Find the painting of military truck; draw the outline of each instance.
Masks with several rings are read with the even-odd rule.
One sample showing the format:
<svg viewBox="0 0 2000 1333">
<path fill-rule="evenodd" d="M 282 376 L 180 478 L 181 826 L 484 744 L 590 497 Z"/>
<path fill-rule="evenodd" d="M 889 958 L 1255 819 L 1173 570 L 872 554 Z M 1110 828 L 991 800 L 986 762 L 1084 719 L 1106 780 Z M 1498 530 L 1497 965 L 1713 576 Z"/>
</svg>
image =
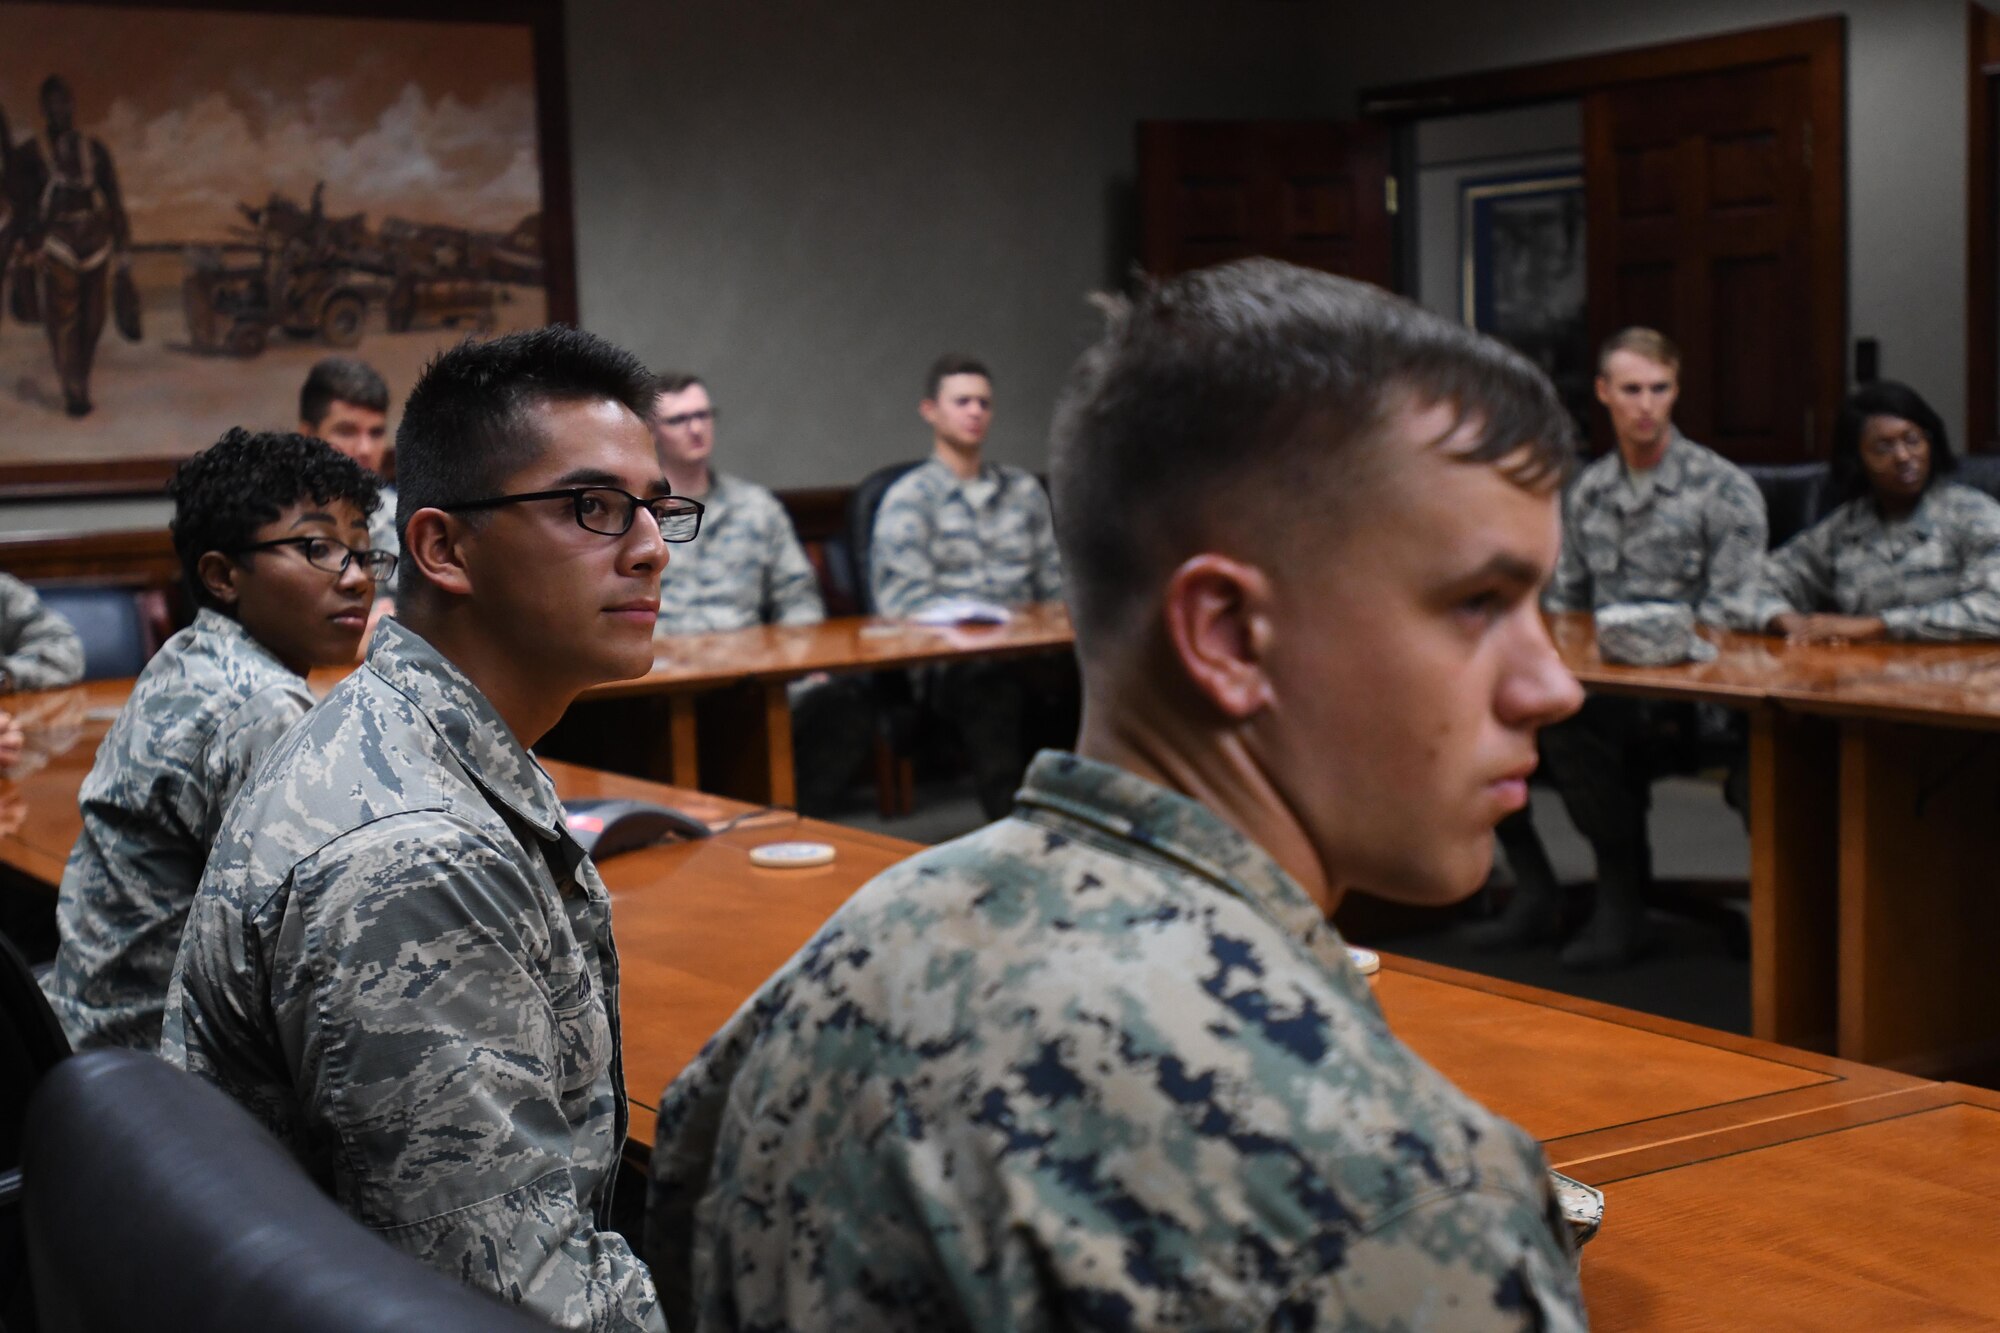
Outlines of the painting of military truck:
<svg viewBox="0 0 2000 1333">
<path fill-rule="evenodd" d="M 364 213 L 328 216 L 321 184 L 305 207 L 275 191 L 263 205 L 238 204 L 247 224 L 233 229 L 241 239 L 226 245 L 191 246 L 184 252 L 183 308 L 190 345 L 197 351 L 243 357 L 259 356 L 275 334 L 343 349 L 357 345 L 376 313 L 389 333 L 432 327 L 490 333 L 498 322 L 497 310 L 513 285 L 542 286 L 543 268 L 539 214 L 531 214 L 505 234 L 390 216 L 371 228 Z"/>
</svg>

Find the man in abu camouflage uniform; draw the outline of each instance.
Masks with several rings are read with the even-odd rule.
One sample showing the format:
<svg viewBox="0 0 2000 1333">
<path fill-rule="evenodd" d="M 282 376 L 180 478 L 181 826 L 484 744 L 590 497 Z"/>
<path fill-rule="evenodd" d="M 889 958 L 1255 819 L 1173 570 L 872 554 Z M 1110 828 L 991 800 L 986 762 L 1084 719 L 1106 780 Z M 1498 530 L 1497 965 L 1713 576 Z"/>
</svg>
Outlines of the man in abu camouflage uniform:
<svg viewBox="0 0 2000 1333">
<path fill-rule="evenodd" d="M 176 506 L 171 528 L 186 584 L 200 609 L 193 625 L 173 636 L 143 669 L 80 790 L 82 827 L 58 887 L 56 966 L 42 983 L 72 1045 L 158 1048 L 164 1004 L 184 922 L 224 815 L 265 754 L 314 703 L 304 672 L 353 662 L 365 626 L 375 581 L 394 568 L 393 557 L 369 551 L 367 520 L 379 497 L 372 476 L 315 438 L 235 430 L 179 466 L 167 488 Z"/>
<path fill-rule="evenodd" d="M 1534 603 L 1557 552 L 1555 485 L 1572 449 L 1566 415 L 1547 380 L 1514 353 L 1370 286 L 1258 259 L 1182 276 L 1143 292 L 1081 363 L 1056 417 L 1052 476 L 1086 692 L 1080 753 L 1038 755 L 1012 818 L 902 863 L 864 887 L 710 1042 L 660 1102 L 648 1251 L 674 1329 L 1582 1328 L 1575 1262 L 1535 1143 L 1460 1093 L 1395 1039 L 1327 917 L 1349 887 L 1429 904 L 1464 897 L 1486 874 L 1495 820 L 1523 803 L 1537 729 L 1578 704 Z"/>
<path fill-rule="evenodd" d="M 674 570 L 662 583 L 659 631 L 671 635 L 734 630 L 769 624 L 796 626 L 819 624 L 826 617 L 818 581 L 784 506 L 769 489 L 712 466 L 718 412 L 701 377 L 677 372 L 660 375 L 650 425 L 663 470 L 675 493 L 704 503 L 700 535 L 675 553 Z M 800 810 L 824 814 L 835 806 L 868 743 L 873 719 L 862 678 L 818 676 L 794 683 L 789 690 Z"/>
<path fill-rule="evenodd" d="M 419 1259 L 572 1330 L 662 1330 L 650 1276 L 623 1237 L 606 1226 L 627 1120 L 619 1049 L 618 968 L 605 886 L 566 826 L 553 784 L 528 751 L 585 687 L 646 672 L 668 539 L 692 535 L 700 511 L 667 495 L 644 422 L 652 380 L 633 358 L 588 334 L 554 326 L 454 348 L 435 359 L 407 401 L 397 437 L 402 562 L 398 619 L 381 623 L 365 663 L 278 745 L 226 819 L 189 918 L 168 1002 L 162 1053 L 223 1087 L 261 1117 L 352 1215 Z"/>
<path fill-rule="evenodd" d="M 33 589 L 15 577 L 0 572 L 0 693 L 22 690 L 52 689 L 74 684 L 82 678 L 85 662 L 80 636 L 65 618 L 44 604 Z"/>
<path fill-rule="evenodd" d="M 1037 478 L 1023 469 L 984 461 L 981 453 L 994 408 L 991 376 L 983 362 L 949 353 L 931 366 L 919 412 L 934 434 L 931 457 L 898 479 L 884 494 L 874 521 L 867 568 L 875 610 L 886 616 L 909 617 L 950 599 L 973 599 L 1007 607 L 1062 598 L 1063 578 L 1047 496 Z M 1032 659 L 1018 662 L 972 662 L 931 668 L 922 675 L 930 705 L 957 728 L 965 742 L 982 808 L 989 819 L 1006 814 L 1029 753 L 1029 733 L 1066 743 L 1073 732 L 1075 682 L 1067 663 Z"/>
<path fill-rule="evenodd" d="M 1740 468 L 1679 434 L 1672 421 L 1681 357 L 1673 343 L 1657 331 L 1633 327 L 1611 337 L 1600 351 L 1596 393 L 1611 417 L 1617 448 L 1586 467 L 1565 496 L 1562 554 L 1543 600 L 1549 611 L 1594 611 L 1609 605 L 1645 601 L 1685 602 L 1701 622 L 1729 629 L 1760 629 L 1761 575 L 1768 524 L 1760 491 Z M 1644 895 L 1652 870 L 1646 820 L 1660 736 L 1676 731 L 1691 736 L 1699 726 L 1691 707 L 1595 694 L 1575 717 L 1542 734 L 1542 759 L 1574 823 L 1592 846 L 1598 866 L 1597 899 L 1587 924 L 1560 954 L 1563 964 L 1580 971 L 1621 966 L 1642 953 L 1646 943 Z M 1527 865 L 1516 859 L 1517 890 L 1505 913 L 1474 936 L 1487 947 L 1528 943 L 1555 935 L 1561 893 L 1544 859 Z M 1533 835 L 1524 812 L 1504 832 L 1510 846 Z"/>
</svg>

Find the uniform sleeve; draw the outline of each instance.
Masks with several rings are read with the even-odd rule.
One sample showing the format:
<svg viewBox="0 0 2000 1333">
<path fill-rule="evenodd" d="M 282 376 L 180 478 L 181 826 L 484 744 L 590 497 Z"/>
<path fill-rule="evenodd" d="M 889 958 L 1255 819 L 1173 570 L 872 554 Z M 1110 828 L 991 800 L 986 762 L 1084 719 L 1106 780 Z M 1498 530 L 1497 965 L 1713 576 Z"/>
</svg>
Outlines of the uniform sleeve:
<svg viewBox="0 0 2000 1333">
<path fill-rule="evenodd" d="M 1294 1289 L 1264 1325 L 1273 1328 L 1449 1328 L 1455 1330 L 1549 1330 L 1553 1333 L 1582 1333 L 1587 1323 L 1576 1263 L 1554 1219 L 1515 1195 L 1476 1191 L 1431 1197 L 1399 1213 L 1337 1254 L 1334 1263 Z"/>
<path fill-rule="evenodd" d="M 1970 504 L 1955 524 L 1950 540 L 1962 568 L 1958 590 L 1953 595 L 1922 605 L 1892 608 L 1881 615 L 1893 638 L 1936 640 L 2000 640 L 2000 505 L 1990 501 Z"/>
<path fill-rule="evenodd" d="M 1575 498 L 1578 490 L 1574 487 L 1563 496 L 1561 541 L 1555 571 L 1543 594 L 1542 603 L 1545 610 L 1552 612 L 1588 611 L 1593 609 L 1590 571 L 1582 550 L 1575 521 Z"/>
<path fill-rule="evenodd" d="M 558 1328 L 604 1333 L 664 1329 L 650 1275 L 621 1234 L 600 1230 L 578 1195 L 571 1168 L 580 1156 L 571 1127 L 615 1066 L 611 1029 L 589 965 L 568 935 L 562 911 L 516 862 L 523 853 L 449 827 L 405 830 L 346 850 L 318 885 L 303 866 L 292 899 L 299 926 L 282 930 L 273 976 L 310 978 L 296 1002 L 297 1081 L 307 1132 L 335 1145 L 333 1192 L 349 1212 L 421 1261 L 528 1309 Z M 591 1145 L 615 1164 L 623 1145 Z M 611 1131 L 613 1115 L 588 1117 Z"/>
<path fill-rule="evenodd" d="M 212 845 L 233 799 L 253 774 L 265 754 L 311 708 L 311 699 L 303 689 L 272 684 L 252 694 L 222 720 L 200 758 L 200 768 L 190 794 L 199 808 L 188 813 L 187 825 L 205 845 Z"/>
<path fill-rule="evenodd" d="M 1036 508 L 1036 518 L 1034 528 L 1035 545 L 1031 575 L 1031 594 L 1035 601 L 1053 601 L 1062 599 L 1064 588 L 1063 574 L 1059 550 L 1054 536 L 1052 509 L 1047 492 L 1038 481 L 1030 477 Z"/>
<path fill-rule="evenodd" d="M 1772 617 L 1786 612 L 1812 614 L 1828 610 L 1835 605 L 1832 554 L 1835 516 L 1829 516 L 1765 557 L 1763 599 L 1760 609 L 1761 628 L 1767 628 Z"/>
<path fill-rule="evenodd" d="M 773 498 L 769 526 L 773 558 L 767 568 L 766 605 L 764 618 L 766 622 L 784 625 L 810 625 L 825 620 L 825 612 L 816 575 L 797 536 L 796 531 L 781 504 Z"/>
<path fill-rule="evenodd" d="M 1769 526 L 1761 494 L 1747 477 L 1731 468 L 1703 516 L 1709 546 L 1704 595 L 1695 609 L 1696 618 L 1704 623 L 1739 630 L 1761 631 L 1758 614 L 1762 604 L 1762 578 Z"/>
<path fill-rule="evenodd" d="M 15 688 L 27 690 L 56 688 L 74 684 L 82 678 L 84 667 L 83 646 L 73 626 L 45 605 L 30 586 L 9 576 L 0 576 L 0 665 L 12 679 Z"/>
<path fill-rule="evenodd" d="M 870 548 L 870 581 L 878 613 L 893 617 L 907 616 L 937 597 L 936 568 L 930 548 L 933 527 L 924 503 L 914 488 L 900 484 L 891 488 L 878 511 Z"/>
</svg>

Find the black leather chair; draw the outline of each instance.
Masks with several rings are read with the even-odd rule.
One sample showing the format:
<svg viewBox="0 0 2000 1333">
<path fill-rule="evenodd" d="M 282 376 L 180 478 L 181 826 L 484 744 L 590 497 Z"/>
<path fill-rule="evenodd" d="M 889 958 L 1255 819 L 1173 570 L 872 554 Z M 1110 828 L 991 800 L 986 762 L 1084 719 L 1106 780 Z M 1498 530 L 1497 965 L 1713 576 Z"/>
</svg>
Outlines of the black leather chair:
<svg viewBox="0 0 2000 1333">
<path fill-rule="evenodd" d="M 863 614 L 875 614 L 876 607 L 872 589 L 870 564 L 873 527 L 883 498 L 889 488 L 905 474 L 920 465 L 920 460 L 891 464 L 873 471 L 855 487 L 849 497 L 845 539 L 849 581 Z"/>
<path fill-rule="evenodd" d="M 877 673 L 869 681 L 877 722 L 874 759 L 879 811 L 884 818 L 909 812 L 913 803 L 915 740 L 919 711 L 907 672 Z M 888 488 L 919 464 L 918 460 L 887 465 L 870 473 L 850 493 L 844 542 L 848 582 L 863 614 L 875 614 L 877 610 L 872 588 L 870 560 L 875 519 Z"/>
<path fill-rule="evenodd" d="M 32 1104 L 26 1129 L 24 1218 L 42 1333 L 97 1333 L 141 1329 L 154 1333 L 334 1333 L 547 1333 L 545 1325 L 406 1256 L 352 1220 L 305 1175 L 288 1152 L 226 1094 L 150 1055 L 122 1049 L 76 1055 L 46 1077 Z"/>
<path fill-rule="evenodd" d="M 1757 485 L 1764 498 L 1769 526 L 1768 547 L 1774 550 L 1820 520 L 1829 510 L 1829 469 L 1823 461 L 1797 464 L 1748 464 L 1743 469 Z"/>
<path fill-rule="evenodd" d="M 34 1328 L 25 1250 L 21 1239 L 22 1151 L 23 1128 L 30 1098 L 46 1075 L 71 1053 L 68 1042 L 36 983 L 31 968 L 5 936 L 0 936 L 0 1328 L 15 1333 Z"/>
<path fill-rule="evenodd" d="M 1976 488 L 2000 500 L 2000 455 L 1981 454 L 1977 455 L 1961 455 L 1958 459 L 1958 466 L 1948 480 Z"/>
</svg>

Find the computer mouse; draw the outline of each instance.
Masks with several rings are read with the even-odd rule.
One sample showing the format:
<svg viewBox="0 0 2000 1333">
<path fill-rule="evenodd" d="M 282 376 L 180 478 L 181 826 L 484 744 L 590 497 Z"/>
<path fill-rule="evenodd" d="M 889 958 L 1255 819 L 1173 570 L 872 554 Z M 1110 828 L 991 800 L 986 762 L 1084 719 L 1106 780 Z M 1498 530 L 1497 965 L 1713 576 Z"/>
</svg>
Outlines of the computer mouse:
<svg viewBox="0 0 2000 1333">
<path fill-rule="evenodd" d="M 677 809 L 645 801 L 617 798 L 599 798 L 564 802 L 565 821 L 572 835 L 595 862 L 672 838 L 691 840 L 709 837 L 712 831 L 707 824 Z"/>
</svg>

